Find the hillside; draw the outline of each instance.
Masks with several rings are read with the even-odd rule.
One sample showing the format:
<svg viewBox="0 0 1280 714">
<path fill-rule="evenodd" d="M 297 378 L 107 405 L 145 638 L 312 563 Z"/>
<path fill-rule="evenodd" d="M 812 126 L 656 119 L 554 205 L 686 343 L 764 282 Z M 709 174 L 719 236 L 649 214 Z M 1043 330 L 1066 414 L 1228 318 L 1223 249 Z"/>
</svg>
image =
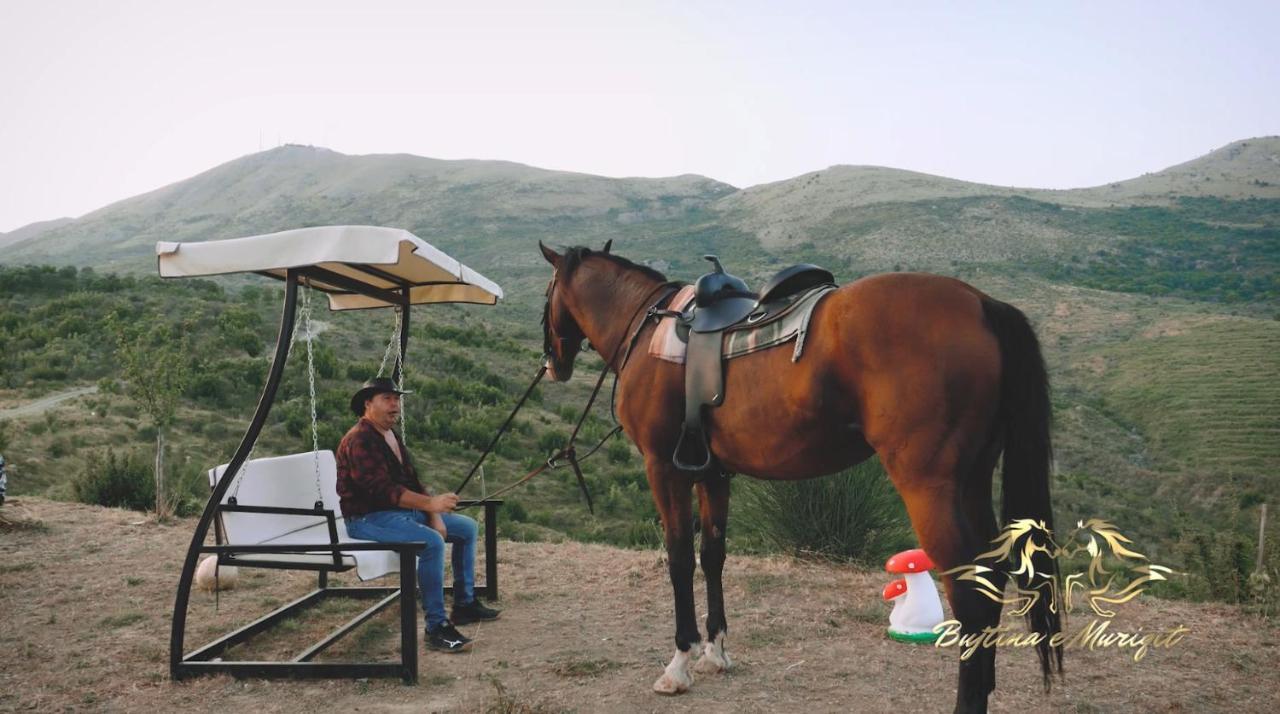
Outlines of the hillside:
<svg viewBox="0 0 1280 714">
<path fill-rule="evenodd" d="M 261 233 L 308 225 L 347 223 L 404 227 L 428 239 L 441 235 L 481 242 L 494 235 L 508 236 L 535 225 L 543 236 L 556 226 L 603 220 L 620 224 L 681 214 L 732 191 L 732 187 L 694 175 L 662 179 L 615 179 L 541 169 L 500 161 L 446 161 L 406 155 L 349 156 L 319 148 L 289 145 L 237 159 L 186 180 L 107 206 L 32 240 L 12 245 L 4 261 L 147 266 L 157 240 L 191 241 Z"/>
<path fill-rule="evenodd" d="M 1239 200 L 1251 198 L 1278 199 L 1280 194 L 1280 137 L 1270 136 L 1237 141 L 1197 158 L 1151 174 L 1102 186 L 1041 194 L 1039 198 L 1068 204 L 1088 206 L 1139 204 L 1168 204 L 1180 196 L 1202 197 L 1209 196 L 1230 200 Z"/>
<path fill-rule="evenodd" d="M 827 244 L 834 237 L 863 238 L 852 242 L 868 247 L 902 236 L 884 250 L 890 253 L 911 237 L 934 239 L 951 227 L 952 236 L 941 235 L 944 242 L 959 236 L 962 240 L 955 258 L 967 262 L 1009 259 L 1016 238 L 1025 236 L 1047 245 L 1030 253 L 1053 256 L 1063 238 L 1080 239 L 1078 232 L 1040 231 L 1035 220 L 1025 221 L 1000 207 L 1018 203 L 1009 201 L 961 202 L 954 199 L 1007 199 L 1016 197 L 1043 204 L 1091 209 L 1144 205 L 1171 205 L 1180 197 L 1214 197 L 1228 201 L 1255 199 L 1280 199 L 1280 137 L 1266 137 L 1235 142 L 1198 158 L 1155 173 L 1094 188 L 1053 190 L 985 185 L 890 168 L 867 166 L 835 166 L 786 180 L 743 189 L 716 202 L 717 208 L 725 212 L 728 223 L 754 234 L 767 249 L 807 242 Z M 953 224 L 930 225 L 930 210 L 949 203 L 978 206 L 963 230 L 954 230 Z M 1006 246 L 1004 254 L 989 250 L 968 256 L 969 238 L 977 231 Z M 884 225 L 885 232 L 857 231 L 859 222 Z M 924 211 L 892 207 L 926 207 Z"/>
<path fill-rule="evenodd" d="M 699 251 L 732 255 L 740 271 L 764 273 L 771 263 L 802 259 L 823 262 L 841 276 L 904 268 L 942 272 L 985 266 L 1033 272 L 1057 281 L 1154 294 L 1183 294 L 1221 301 L 1256 302 L 1280 298 L 1276 282 L 1280 266 L 1280 138 L 1266 137 L 1237 142 L 1170 169 L 1101 187 L 1063 191 L 992 186 L 882 167 L 840 166 L 742 190 L 697 175 L 654 179 L 613 179 L 492 161 L 445 161 L 406 155 L 349 156 L 316 147 L 286 146 L 237 159 L 175 184 L 117 203 L 7 246 L 2 262 L 89 265 L 142 273 L 152 270 L 152 246 L 156 240 L 202 240 L 253 234 L 307 225 L 373 223 L 407 228 L 499 280 L 522 280 L 540 269 L 533 242 L 597 245 L 613 237 L 633 256 L 695 271 Z M 1233 283 L 1222 290 L 1201 289 L 1206 280 Z M 1128 280 L 1149 272 L 1154 262 L 1157 280 Z M 1206 249 L 1217 253 L 1208 265 L 1198 262 Z"/>
<path fill-rule="evenodd" d="M 789 245 L 812 239 L 811 234 L 829 224 L 839 212 L 856 210 L 875 205 L 978 196 L 1004 196 L 1017 194 L 1017 190 L 967 182 L 902 170 L 870 166 L 835 166 L 782 181 L 747 188 L 723 199 L 717 205 L 731 223 L 756 235 L 766 248 Z"/>
<path fill-rule="evenodd" d="M 729 653 L 736 667 L 724 676 L 695 675 L 694 689 L 677 699 L 662 699 L 648 690 L 672 654 L 669 588 L 664 557 L 654 550 L 621 550 L 597 545 L 500 543 L 501 617 L 497 622 L 464 628 L 477 642 L 467 655 L 421 654 L 419 686 L 407 687 L 394 680 L 239 681 L 217 676 L 174 685 L 167 677 L 167 650 L 173 591 L 193 520 L 158 525 L 132 512 L 23 498 L 0 507 L 0 607 L 6 622 L 0 636 L 0 710 L 248 711 L 299 712 L 342 710 L 378 711 L 617 712 L 930 711 L 950 709 L 953 699 L 958 651 L 899 644 L 884 637 L 888 609 L 878 594 L 888 578 L 883 573 L 790 559 L 730 555 L 725 574 Z M 1191 630 L 1174 648 L 1152 648 L 1140 662 L 1118 648 L 1068 649 L 1065 680 L 1045 696 L 1032 653 L 1022 649 L 1001 652 L 991 711 L 1062 711 L 1273 712 L 1280 704 L 1276 623 L 1228 606 L 1180 603 L 1145 594 L 1121 608 L 1113 629 L 1161 631 L 1180 625 Z M 275 571 L 243 571 L 243 587 L 220 594 L 194 593 L 187 636 L 193 646 L 305 593 L 314 583 L 313 575 Z M 315 616 L 300 618 L 237 651 L 241 657 L 284 656 L 303 647 L 356 613 L 323 604 Z M 389 659 L 398 641 L 394 609 L 320 657 L 325 661 L 357 656 Z M 701 582 L 697 584 L 698 611 L 706 611 Z M 1068 620 L 1068 634 L 1085 620 L 1079 614 Z"/>
<path fill-rule="evenodd" d="M 0 233 L 0 248 L 10 245 L 33 239 L 49 231 L 74 222 L 73 218 L 66 217 L 28 224 L 7 233 Z"/>
<path fill-rule="evenodd" d="M 1280 448 L 1270 387 L 1280 376 L 1280 337 L 1275 320 L 1223 314 L 1212 304 L 1176 298 L 1151 298 L 1052 283 L 1026 276 L 974 274 L 968 280 L 990 294 L 1013 301 L 1029 315 L 1039 332 L 1055 393 L 1055 508 L 1061 523 L 1102 516 L 1122 524 L 1166 562 L 1204 572 L 1222 564 L 1203 560 L 1198 539 L 1209 538 L 1213 553 L 1253 549 L 1258 503 L 1280 500 Z M 144 482 L 156 434 L 134 400 L 122 393 L 111 324 L 184 329 L 195 377 L 179 407 L 177 424 L 169 435 L 171 472 L 191 509 L 202 503 L 204 470 L 227 459 L 244 429 L 264 377 L 278 308 L 279 284 L 260 281 L 239 290 L 204 281 L 167 281 L 70 269 L 0 269 L 0 338 L 14 356 L 0 364 L 0 450 L 10 462 L 10 494 L 74 499 L 74 483 L 111 448 L 121 457 L 132 454 Z M 432 484 L 457 482 L 486 444 L 533 373 L 541 340 L 536 299 L 545 284 L 545 272 L 511 295 L 529 305 L 445 306 L 415 311 L 408 376 L 416 395 L 406 402 L 408 440 L 432 471 Z M 512 495 L 513 518 L 502 525 L 504 536 L 522 540 L 570 538 L 628 546 L 661 542 L 640 461 L 632 446 L 621 440 L 611 444 L 584 469 L 599 513 L 586 520 L 569 471 L 551 472 Z M 353 386 L 375 372 L 393 321 L 391 315 L 319 314 L 326 330 L 316 344 L 321 448 L 332 448 L 350 423 L 344 404 Z M 594 380 L 596 357 L 587 354 L 571 384 L 541 386 L 486 467 L 489 488 L 507 483 L 563 443 Z M 258 455 L 291 453 L 310 446 L 302 355 L 295 353 Z M 56 393 L 102 387 L 36 413 L 4 416 Z M 609 429 L 607 405 L 599 404 L 583 435 L 591 444 Z M 1181 594 L 1197 598 L 1211 595 L 1199 585 Z"/>
</svg>

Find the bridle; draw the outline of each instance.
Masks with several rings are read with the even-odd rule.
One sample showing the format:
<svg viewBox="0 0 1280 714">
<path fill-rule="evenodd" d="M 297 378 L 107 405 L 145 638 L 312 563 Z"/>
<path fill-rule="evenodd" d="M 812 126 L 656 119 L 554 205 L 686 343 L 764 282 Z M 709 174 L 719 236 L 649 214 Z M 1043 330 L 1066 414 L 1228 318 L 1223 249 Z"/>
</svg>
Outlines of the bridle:
<svg viewBox="0 0 1280 714">
<path fill-rule="evenodd" d="M 585 349 L 594 350 L 605 360 L 605 371 L 613 367 L 622 347 L 627 347 L 621 362 L 616 364 L 616 372 L 620 373 L 629 358 L 635 342 L 649 317 L 654 316 L 660 311 L 660 306 L 684 284 L 674 281 L 664 281 L 651 289 L 630 316 L 625 324 L 627 329 L 608 357 L 588 341 Z M 550 351 L 552 343 L 558 343 L 560 355 L 564 353 L 564 344 L 573 342 L 574 340 L 553 335 L 554 329 L 551 323 L 551 297 L 556 286 L 559 271 L 554 271 L 548 283 L 544 308 L 544 358 L 550 358 L 554 356 Z M 633 330 L 629 329 L 643 311 L 646 317 Z M 661 292 L 664 293 L 655 300 L 653 298 Z"/>
<path fill-rule="evenodd" d="M 551 302 L 558 275 L 558 270 L 553 270 L 552 276 L 549 281 L 545 293 L 545 301 L 542 321 L 544 328 L 544 362 L 553 359 L 556 354 L 564 354 L 567 345 L 575 341 L 569 338 L 559 337 L 552 325 Z M 558 349 L 553 350 L 552 345 L 554 341 Z"/>
</svg>

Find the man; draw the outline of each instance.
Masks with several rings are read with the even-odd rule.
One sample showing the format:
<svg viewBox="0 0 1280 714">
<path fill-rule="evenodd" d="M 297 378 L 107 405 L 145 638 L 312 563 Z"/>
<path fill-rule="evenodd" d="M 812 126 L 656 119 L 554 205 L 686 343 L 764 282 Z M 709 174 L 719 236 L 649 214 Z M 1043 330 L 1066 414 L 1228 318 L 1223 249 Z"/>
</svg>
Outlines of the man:
<svg viewBox="0 0 1280 714">
<path fill-rule="evenodd" d="M 337 491 L 348 534 L 357 539 L 384 542 L 423 542 L 423 550 L 419 553 L 417 576 L 426 623 L 427 646 L 432 649 L 453 653 L 466 650 L 471 642 L 454 625 L 498 618 L 499 611 L 484 606 L 474 597 L 474 570 L 477 534 L 476 520 L 452 512 L 459 499 L 453 492 L 434 496 L 421 485 L 415 466 L 400 436 L 392 429 L 400 413 L 402 393 L 389 378 L 378 378 L 367 381 L 351 399 L 352 412 L 361 419 L 344 435 L 336 453 L 337 471 Z M 446 541 L 453 543 L 454 602 L 452 620 L 446 616 L 444 606 L 444 550 Z"/>
</svg>

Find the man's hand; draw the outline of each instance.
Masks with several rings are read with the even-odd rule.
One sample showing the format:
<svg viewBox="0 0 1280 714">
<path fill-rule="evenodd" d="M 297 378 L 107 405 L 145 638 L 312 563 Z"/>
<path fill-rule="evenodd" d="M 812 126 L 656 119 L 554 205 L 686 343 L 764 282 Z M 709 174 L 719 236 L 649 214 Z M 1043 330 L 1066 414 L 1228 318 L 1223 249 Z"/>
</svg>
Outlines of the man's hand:
<svg viewBox="0 0 1280 714">
<path fill-rule="evenodd" d="M 430 496 L 428 506 L 425 510 L 434 514 L 451 512 L 456 508 L 459 498 L 455 493 L 451 492 L 431 497 Z"/>
<path fill-rule="evenodd" d="M 447 529 L 442 518 L 439 513 L 429 513 L 429 523 L 431 528 L 432 528 L 440 534 L 442 538 L 447 538 Z"/>
</svg>

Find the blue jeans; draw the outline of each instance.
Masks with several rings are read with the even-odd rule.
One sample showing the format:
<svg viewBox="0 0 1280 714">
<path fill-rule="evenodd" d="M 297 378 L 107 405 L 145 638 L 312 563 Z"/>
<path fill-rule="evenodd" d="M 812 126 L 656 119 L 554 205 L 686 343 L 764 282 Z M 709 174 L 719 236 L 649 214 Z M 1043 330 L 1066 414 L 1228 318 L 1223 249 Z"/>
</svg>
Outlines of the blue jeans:
<svg viewBox="0 0 1280 714">
<path fill-rule="evenodd" d="M 346 519 L 347 534 L 356 539 L 383 542 L 422 542 L 424 546 L 418 556 L 417 577 L 427 628 L 434 628 L 447 619 L 444 604 L 444 549 L 446 540 L 453 544 L 451 559 L 454 577 L 454 606 L 470 604 L 474 599 L 474 570 L 478 527 L 476 521 L 469 517 L 453 513 L 440 514 L 446 527 L 447 538 L 443 538 L 429 524 L 428 515 L 420 510 L 397 509 L 371 513 Z"/>
</svg>

